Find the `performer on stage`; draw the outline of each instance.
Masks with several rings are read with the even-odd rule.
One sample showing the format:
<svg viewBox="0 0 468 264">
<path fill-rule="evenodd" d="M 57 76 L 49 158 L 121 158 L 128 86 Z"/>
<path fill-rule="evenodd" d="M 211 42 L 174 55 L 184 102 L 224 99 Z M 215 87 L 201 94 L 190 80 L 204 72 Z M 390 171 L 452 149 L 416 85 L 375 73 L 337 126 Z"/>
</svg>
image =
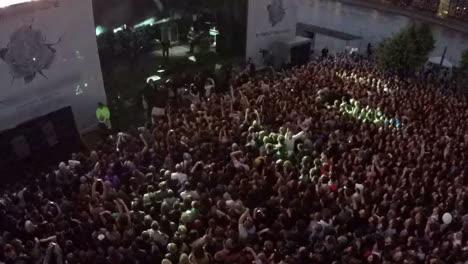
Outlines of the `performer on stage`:
<svg viewBox="0 0 468 264">
<path fill-rule="evenodd" d="M 195 44 L 196 38 L 196 33 L 194 28 L 193 25 L 190 29 L 189 33 L 188 34 L 188 41 L 190 45 L 190 49 L 189 53 L 194 53 Z"/>
<path fill-rule="evenodd" d="M 169 59 L 169 53 L 171 45 L 169 40 L 170 39 L 166 38 L 161 42 L 163 54 L 163 58 L 165 58 Z"/>
</svg>

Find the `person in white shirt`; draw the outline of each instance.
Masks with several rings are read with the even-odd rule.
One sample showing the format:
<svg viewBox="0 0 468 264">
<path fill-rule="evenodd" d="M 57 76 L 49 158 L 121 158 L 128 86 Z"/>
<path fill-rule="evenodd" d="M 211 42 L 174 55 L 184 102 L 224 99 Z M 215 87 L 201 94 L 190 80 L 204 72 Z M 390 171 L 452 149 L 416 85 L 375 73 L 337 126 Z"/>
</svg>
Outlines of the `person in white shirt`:
<svg viewBox="0 0 468 264">
<path fill-rule="evenodd" d="M 238 224 L 239 240 L 243 241 L 247 240 L 250 233 L 252 235 L 256 233 L 256 229 L 252 222 L 252 220 L 249 214 L 249 210 L 250 209 L 246 208 L 244 213 L 240 216 Z"/>
<path fill-rule="evenodd" d="M 162 118 L 165 114 L 165 108 L 162 108 L 154 106 L 152 109 L 151 113 L 152 119 L 152 123 L 155 124 L 156 124 L 158 119 Z"/>
<path fill-rule="evenodd" d="M 214 79 L 210 78 L 207 78 L 205 84 L 204 88 L 205 90 L 205 97 L 208 98 L 211 96 L 212 92 L 215 88 L 215 83 Z"/>
<path fill-rule="evenodd" d="M 235 151 L 230 154 L 231 158 L 232 161 L 235 168 L 241 170 L 249 171 L 250 169 L 248 165 L 244 163 L 245 161 L 245 159 L 241 150 L 237 150 L 239 151 Z"/>
<path fill-rule="evenodd" d="M 181 164 L 183 173 L 184 172 L 186 172 L 190 171 L 192 163 L 192 158 L 190 154 L 186 152 L 186 153 L 183 154 L 183 160 Z"/>
<path fill-rule="evenodd" d="M 187 181 L 188 177 L 185 173 L 182 173 L 182 166 L 179 164 L 177 164 L 175 168 L 176 172 L 175 172 L 171 174 L 171 179 L 174 180 L 178 180 L 180 184 L 184 184 Z"/>
<path fill-rule="evenodd" d="M 163 202 L 167 203 L 168 205 L 172 207 L 175 202 L 176 201 L 178 200 L 176 196 L 175 198 L 173 191 L 172 190 L 168 190 L 167 192 L 167 196 L 168 197 L 164 198 Z"/>
<path fill-rule="evenodd" d="M 270 88 L 269 84 L 264 81 L 260 81 L 260 86 L 262 90 L 264 93 L 268 93 L 270 89 Z"/>
<path fill-rule="evenodd" d="M 295 141 L 298 139 L 303 139 L 306 137 L 307 133 L 304 131 L 302 131 L 294 135 L 289 129 L 288 129 L 285 136 L 285 142 L 286 150 L 289 152 L 294 150 Z"/>
<path fill-rule="evenodd" d="M 223 199 L 226 207 L 230 210 L 237 210 L 239 214 L 242 214 L 244 211 L 245 210 L 242 202 L 239 198 L 238 194 L 236 193 L 232 193 L 232 195 L 228 192 L 227 192 L 223 194 Z"/>
<path fill-rule="evenodd" d="M 154 188 L 152 185 L 149 185 L 147 188 L 147 192 L 144 194 L 143 199 L 143 203 L 145 207 L 150 207 L 155 197 Z"/>
<path fill-rule="evenodd" d="M 186 182 L 184 186 L 184 191 L 180 193 L 180 197 L 184 200 L 189 196 L 190 196 L 195 200 L 199 200 L 200 198 L 200 196 L 196 190 L 194 190 L 189 182 Z"/>
<path fill-rule="evenodd" d="M 153 221 L 151 225 L 151 229 L 147 230 L 152 240 L 160 246 L 164 247 L 167 245 L 169 238 L 169 236 L 159 230 L 159 225 L 157 221 Z"/>
</svg>

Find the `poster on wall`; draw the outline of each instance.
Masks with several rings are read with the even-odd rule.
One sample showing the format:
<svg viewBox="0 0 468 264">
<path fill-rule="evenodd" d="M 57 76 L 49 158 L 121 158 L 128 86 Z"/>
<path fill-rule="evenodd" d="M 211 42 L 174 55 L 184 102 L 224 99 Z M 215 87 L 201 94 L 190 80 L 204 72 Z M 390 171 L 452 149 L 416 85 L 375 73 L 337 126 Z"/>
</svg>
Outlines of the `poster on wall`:
<svg viewBox="0 0 468 264">
<path fill-rule="evenodd" d="M 94 20 L 91 0 L 48 0 L 26 1 L 20 3 L 16 0 L 9 6 L 5 0 L 0 10 L 0 130 L 12 128 L 21 123 L 49 113 L 66 106 L 71 106 L 74 114 L 78 129 L 85 130 L 92 127 L 96 124 L 95 111 L 98 101 L 105 103 L 106 99 L 97 48 Z"/>
<path fill-rule="evenodd" d="M 250 59 L 254 63 L 260 68 L 270 64 L 280 64 L 287 61 L 289 56 L 289 42 L 294 40 L 296 34 L 297 14 L 297 7 L 296 0 L 249 0 L 248 7 L 247 37 L 246 60 Z"/>
</svg>

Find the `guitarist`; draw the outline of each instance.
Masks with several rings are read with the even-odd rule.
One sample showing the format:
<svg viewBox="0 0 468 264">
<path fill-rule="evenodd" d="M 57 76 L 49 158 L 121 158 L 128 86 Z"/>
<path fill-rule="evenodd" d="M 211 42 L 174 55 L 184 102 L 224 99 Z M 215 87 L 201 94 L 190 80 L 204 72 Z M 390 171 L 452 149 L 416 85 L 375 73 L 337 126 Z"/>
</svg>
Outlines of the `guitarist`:
<svg viewBox="0 0 468 264">
<path fill-rule="evenodd" d="M 197 35 L 195 31 L 193 25 L 190 29 L 190 30 L 187 37 L 190 45 L 190 49 L 189 53 L 194 53 L 195 44 Z"/>
</svg>

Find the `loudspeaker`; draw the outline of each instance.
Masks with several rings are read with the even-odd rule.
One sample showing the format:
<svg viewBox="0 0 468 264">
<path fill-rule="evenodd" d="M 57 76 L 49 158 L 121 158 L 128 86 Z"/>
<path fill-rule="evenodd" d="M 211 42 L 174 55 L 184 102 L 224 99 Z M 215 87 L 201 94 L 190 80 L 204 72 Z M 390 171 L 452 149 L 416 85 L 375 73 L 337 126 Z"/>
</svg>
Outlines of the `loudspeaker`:
<svg viewBox="0 0 468 264">
<path fill-rule="evenodd" d="M 29 144 L 26 139 L 24 135 L 19 136 L 15 137 L 11 140 L 11 146 L 18 159 L 24 159 L 30 156 L 31 154 L 31 150 Z"/>
<path fill-rule="evenodd" d="M 290 53 L 291 55 L 291 64 L 294 65 L 303 65 L 308 63 L 310 59 L 311 42 L 301 44 L 291 47 Z"/>
<path fill-rule="evenodd" d="M 52 147 L 58 144 L 59 142 L 52 122 L 51 121 L 47 121 L 47 122 L 43 124 L 41 128 L 42 130 L 43 135 L 44 135 L 49 147 Z"/>
</svg>

